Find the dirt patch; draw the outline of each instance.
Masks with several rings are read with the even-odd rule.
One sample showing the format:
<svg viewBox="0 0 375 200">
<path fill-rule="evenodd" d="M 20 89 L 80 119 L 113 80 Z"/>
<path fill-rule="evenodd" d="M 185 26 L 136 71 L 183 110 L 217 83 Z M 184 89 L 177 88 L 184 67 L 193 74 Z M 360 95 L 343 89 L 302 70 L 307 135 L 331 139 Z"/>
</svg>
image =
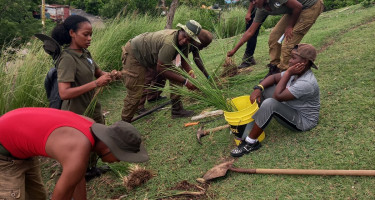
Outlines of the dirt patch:
<svg viewBox="0 0 375 200">
<path fill-rule="evenodd" d="M 142 185 L 155 176 L 155 174 L 151 171 L 138 166 L 138 165 L 133 166 L 135 167 L 130 168 L 130 174 L 123 179 L 124 184 L 125 188 L 129 191 L 133 189 Z"/>
<path fill-rule="evenodd" d="M 225 61 L 223 65 L 223 70 L 220 76 L 220 77 L 224 78 L 222 77 L 230 77 L 234 76 L 238 74 L 238 69 L 236 63 L 235 63 L 233 58 L 231 57 L 226 57 Z"/>
</svg>

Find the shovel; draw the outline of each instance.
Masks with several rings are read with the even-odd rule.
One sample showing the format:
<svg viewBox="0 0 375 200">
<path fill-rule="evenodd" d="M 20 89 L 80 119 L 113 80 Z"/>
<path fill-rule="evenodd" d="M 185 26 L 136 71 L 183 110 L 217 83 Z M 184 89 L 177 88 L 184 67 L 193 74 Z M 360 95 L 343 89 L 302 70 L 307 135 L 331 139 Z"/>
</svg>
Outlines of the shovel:
<svg viewBox="0 0 375 200">
<path fill-rule="evenodd" d="M 233 167 L 234 160 L 231 160 L 218 165 L 214 167 L 208 171 L 206 173 L 203 177 L 204 181 L 209 181 L 213 179 L 225 176 L 228 170 L 241 173 L 256 174 L 276 174 L 297 175 L 323 175 L 325 176 L 330 175 L 337 176 L 335 175 L 346 176 L 375 176 L 375 170 L 323 170 L 301 169 L 246 169 Z"/>
</svg>

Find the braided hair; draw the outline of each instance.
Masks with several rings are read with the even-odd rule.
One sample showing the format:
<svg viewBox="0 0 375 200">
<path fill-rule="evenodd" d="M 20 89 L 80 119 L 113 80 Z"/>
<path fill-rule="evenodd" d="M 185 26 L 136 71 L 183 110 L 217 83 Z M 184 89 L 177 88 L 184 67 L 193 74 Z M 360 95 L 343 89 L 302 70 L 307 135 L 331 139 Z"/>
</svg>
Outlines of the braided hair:
<svg viewBox="0 0 375 200">
<path fill-rule="evenodd" d="M 52 38 L 56 40 L 60 45 L 70 44 L 72 39 L 69 33 L 70 30 L 73 30 L 75 33 L 79 28 L 79 24 L 83 22 L 90 22 L 88 19 L 82 16 L 78 15 L 71 15 L 62 23 L 56 25 L 52 32 Z"/>
</svg>

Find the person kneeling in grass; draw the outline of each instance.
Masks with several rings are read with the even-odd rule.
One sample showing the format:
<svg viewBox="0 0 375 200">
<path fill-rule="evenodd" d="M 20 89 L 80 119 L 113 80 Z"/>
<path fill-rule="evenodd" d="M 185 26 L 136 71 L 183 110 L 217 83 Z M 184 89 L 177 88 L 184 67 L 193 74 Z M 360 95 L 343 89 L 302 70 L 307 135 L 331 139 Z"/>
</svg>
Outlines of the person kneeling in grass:
<svg viewBox="0 0 375 200">
<path fill-rule="evenodd" d="M 49 108 L 20 108 L 4 114 L 0 118 L 0 199 L 47 199 L 47 194 L 42 181 L 39 160 L 37 156 L 49 157 L 57 160 L 62 166 L 63 170 L 61 175 L 55 186 L 51 199 L 57 200 L 64 199 L 71 199 L 80 200 L 87 199 L 86 194 L 86 186 L 85 175 L 91 151 L 97 153 L 103 162 L 111 163 L 120 161 L 135 162 L 146 162 L 149 158 L 146 149 L 143 147 L 140 135 L 136 128 L 127 122 L 119 121 L 108 127 L 99 123 L 95 123 L 93 119 L 76 114 L 72 112 Z"/>
<path fill-rule="evenodd" d="M 259 149 L 261 145 L 257 139 L 261 134 L 273 117 L 281 124 L 294 131 L 306 131 L 315 127 L 318 122 L 320 106 L 319 87 L 316 79 L 310 67 L 318 69 L 314 62 L 316 55 L 316 50 L 311 44 L 298 44 L 293 48 L 291 58 L 289 61 L 289 69 L 283 72 L 269 76 L 262 81 L 259 85 L 255 86 L 250 98 L 251 102 L 257 101 L 260 105 L 259 109 L 253 116 L 254 122 L 254 126 L 245 140 L 241 141 L 240 145 L 231 151 L 232 157 L 239 157 L 252 151 Z"/>
</svg>

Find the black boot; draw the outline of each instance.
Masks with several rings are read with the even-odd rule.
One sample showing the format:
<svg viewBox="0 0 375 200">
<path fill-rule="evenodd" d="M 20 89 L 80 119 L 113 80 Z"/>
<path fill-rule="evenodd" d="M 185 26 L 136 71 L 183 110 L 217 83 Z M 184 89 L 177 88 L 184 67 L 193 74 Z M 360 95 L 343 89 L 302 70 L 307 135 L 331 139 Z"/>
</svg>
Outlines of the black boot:
<svg viewBox="0 0 375 200">
<path fill-rule="evenodd" d="M 256 62 L 253 56 L 251 56 L 245 53 L 243 56 L 242 60 L 244 61 L 238 66 L 238 69 L 249 67 L 256 64 Z"/>
<path fill-rule="evenodd" d="M 172 116 L 173 120 L 175 118 L 190 117 L 194 115 L 194 111 L 189 111 L 184 109 L 181 101 L 179 100 L 172 100 Z"/>
<path fill-rule="evenodd" d="M 276 74 L 281 72 L 279 68 L 278 69 L 277 65 L 269 64 L 267 64 L 268 69 L 269 67 L 269 71 L 268 73 L 264 78 L 264 79 L 271 75 Z"/>
</svg>

